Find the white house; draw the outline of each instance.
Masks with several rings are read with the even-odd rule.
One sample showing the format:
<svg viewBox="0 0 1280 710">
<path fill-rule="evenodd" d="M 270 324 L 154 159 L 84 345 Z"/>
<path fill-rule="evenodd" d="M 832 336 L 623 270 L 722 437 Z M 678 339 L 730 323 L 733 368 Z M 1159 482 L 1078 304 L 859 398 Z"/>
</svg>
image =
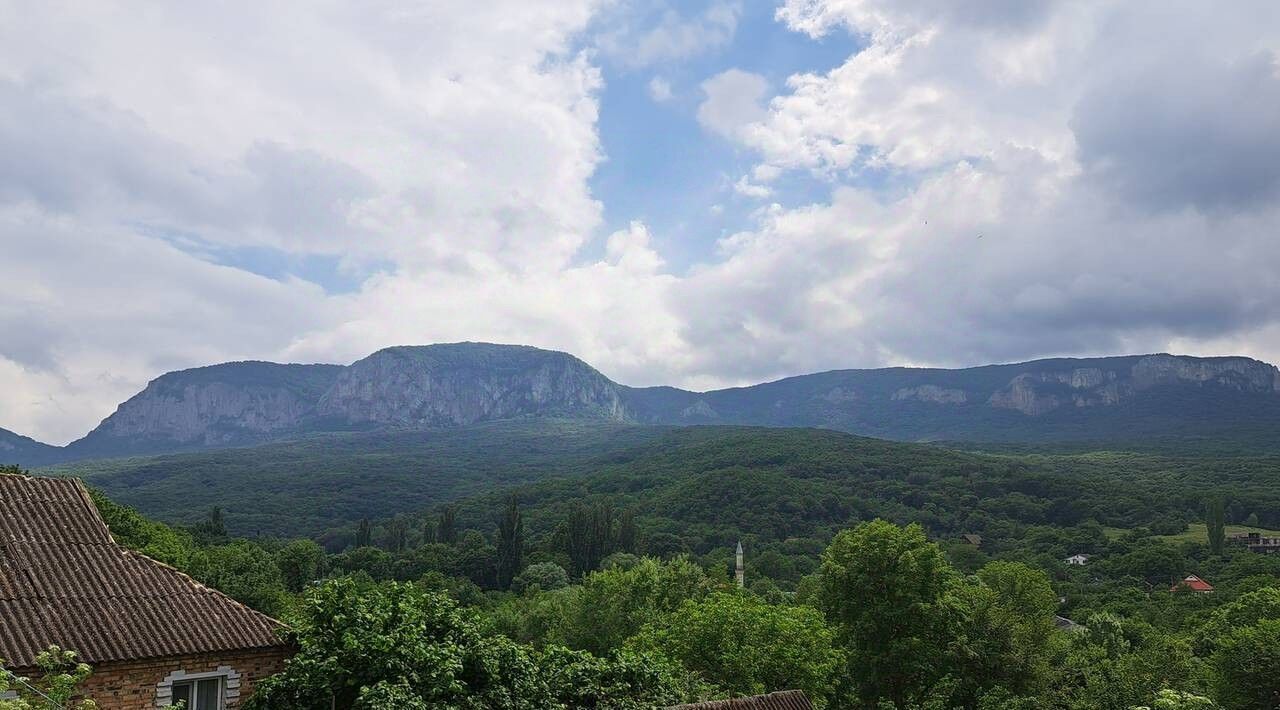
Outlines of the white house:
<svg viewBox="0 0 1280 710">
<path fill-rule="evenodd" d="M 1064 562 L 1069 565 L 1083 566 L 1086 565 L 1091 555 L 1081 553 L 1077 553 L 1066 558 Z"/>
</svg>

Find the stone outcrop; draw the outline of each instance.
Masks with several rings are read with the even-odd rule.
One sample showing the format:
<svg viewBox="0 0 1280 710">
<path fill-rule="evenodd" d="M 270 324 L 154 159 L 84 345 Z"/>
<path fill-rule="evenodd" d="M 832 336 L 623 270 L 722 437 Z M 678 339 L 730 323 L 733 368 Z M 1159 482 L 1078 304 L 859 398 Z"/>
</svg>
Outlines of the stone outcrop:
<svg viewBox="0 0 1280 710">
<path fill-rule="evenodd" d="M 567 354 L 519 346 L 498 346 L 477 343 L 419 347 L 397 347 L 380 351 L 348 367 L 319 401 L 317 415 L 350 423 L 414 427 L 458 426 L 483 421 L 540 415 L 553 415 L 612 420 L 626 420 L 626 410 L 617 385 L 580 360 Z"/>
<path fill-rule="evenodd" d="M 1029 372 L 1016 375 L 1007 385 L 991 395 L 987 401 L 993 407 L 1011 409 L 1033 416 L 1044 414 L 1066 404 L 1078 407 L 1110 406 L 1117 405 L 1143 391 L 1162 385 L 1212 385 L 1250 393 L 1280 393 L 1280 370 L 1269 364 L 1246 358 L 1197 358 L 1167 355 L 1152 355 L 1138 358 L 1125 369 L 1107 369 L 1092 367 Z"/>
<path fill-rule="evenodd" d="M 929 384 L 906 388 L 901 388 L 895 391 L 891 398 L 895 401 L 906 401 L 911 400 L 944 404 L 962 404 L 968 401 L 968 397 L 965 391 L 958 389 L 940 387 L 936 385 Z"/>
<path fill-rule="evenodd" d="M 219 446 L 267 440 L 280 433 L 298 430 L 313 413 L 320 396 L 343 368 L 332 365 L 284 365 L 261 362 L 239 362 L 169 373 L 153 381 L 141 392 L 123 403 L 90 434 L 70 447 L 90 453 L 111 452 L 120 447 L 155 446 L 199 447 Z"/>
</svg>

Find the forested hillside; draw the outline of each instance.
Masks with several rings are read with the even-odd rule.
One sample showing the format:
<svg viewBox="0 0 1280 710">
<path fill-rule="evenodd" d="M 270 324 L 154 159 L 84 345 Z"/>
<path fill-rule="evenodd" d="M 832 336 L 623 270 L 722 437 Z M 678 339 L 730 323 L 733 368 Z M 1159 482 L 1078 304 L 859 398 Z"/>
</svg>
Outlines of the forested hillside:
<svg viewBox="0 0 1280 710">
<path fill-rule="evenodd" d="M 64 465 L 48 472 L 78 475 L 114 497 L 164 521 L 192 524 L 211 505 L 223 507 L 229 529 L 238 534 L 317 534 L 330 528 L 348 528 L 363 518 L 383 518 L 490 491 L 502 496 L 510 487 L 536 484 L 520 493 L 554 513 L 581 497 L 607 495 L 630 501 L 691 541 L 705 536 L 708 528 L 726 535 L 766 535 L 783 538 L 878 515 L 919 522 L 938 532 L 981 532 L 1009 521 L 1025 524 L 1073 524 L 1089 518 L 1108 526 L 1129 527 L 1196 518 L 1204 495 L 1224 494 L 1239 522 L 1252 513 L 1267 525 L 1280 528 L 1280 456 L 1223 457 L 1119 452 L 1060 454 L 965 453 L 928 445 L 898 443 L 821 430 L 732 427 L 647 427 L 559 420 L 523 420 L 424 433 L 346 434 L 243 449 Z"/>
<path fill-rule="evenodd" d="M 668 532 L 648 501 L 667 485 L 660 461 L 608 492 L 592 478 L 526 487 L 516 498 L 491 496 L 406 517 L 363 523 L 330 553 L 311 540 L 236 540 L 226 534 L 220 509 L 186 530 L 154 523 L 98 494 L 95 499 L 116 538 L 290 623 L 300 652 L 284 673 L 263 684 L 251 708 L 327 708 L 335 699 L 344 707 L 429 707 L 453 703 L 486 708 L 651 708 L 679 702 L 800 687 L 824 708 L 917 708 L 1125 710 L 1141 707 L 1252 710 L 1266 707 L 1279 688 L 1272 661 L 1280 651 L 1280 559 L 1231 546 L 1212 534 L 1168 521 L 1127 531 L 1099 525 L 1087 509 L 1080 520 L 1026 526 L 1010 506 L 985 511 L 993 523 L 977 545 L 900 520 L 851 520 L 819 528 L 746 535 L 746 589 L 733 585 L 731 548 L 686 549 L 700 543 Z M 883 443 L 854 439 L 842 454 L 860 453 L 880 481 L 963 477 L 979 456 L 889 462 Z M 700 537 L 729 540 L 744 527 L 764 524 L 750 515 L 764 498 L 735 496 L 720 487 L 690 505 L 721 510 Z M 694 456 L 710 467 L 731 460 L 753 431 L 740 430 Z M 746 456 L 785 467 L 786 443 L 766 442 Z M 1210 496 L 1197 513 L 1213 527 L 1228 515 L 1226 501 Z M 1198 594 L 1173 584 L 1190 572 L 1213 581 L 1215 594 Z M 804 459 L 820 479 L 846 462 Z M 582 501 L 563 498 L 561 484 L 592 491 Z M 1091 554 L 1086 566 L 1067 565 L 1066 552 Z M 414 673 L 425 662 L 440 672 Z M 651 504 L 670 507 L 674 495 Z"/>
</svg>

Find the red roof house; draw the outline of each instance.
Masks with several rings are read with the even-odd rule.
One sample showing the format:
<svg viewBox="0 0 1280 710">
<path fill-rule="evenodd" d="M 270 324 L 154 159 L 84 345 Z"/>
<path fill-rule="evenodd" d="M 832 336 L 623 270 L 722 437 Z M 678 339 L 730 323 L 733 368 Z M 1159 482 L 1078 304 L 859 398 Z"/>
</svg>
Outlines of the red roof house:
<svg viewBox="0 0 1280 710">
<path fill-rule="evenodd" d="M 1204 580 L 1195 575 L 1189 575 L 1171 587 L 1171 591 L 1187 590 L 1198 593 L 1208 593 L 1214 591 L 1214 587 Z"/>
</svg>

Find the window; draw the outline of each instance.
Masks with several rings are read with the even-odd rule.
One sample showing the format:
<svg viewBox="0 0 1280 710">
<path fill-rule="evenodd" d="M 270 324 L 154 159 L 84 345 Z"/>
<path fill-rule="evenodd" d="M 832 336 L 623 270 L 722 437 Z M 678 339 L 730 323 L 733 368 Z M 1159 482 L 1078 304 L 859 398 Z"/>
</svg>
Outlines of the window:
<svg viewBox="0 0 1280 710">
<path fill-rule="evenodd" d="M 222 692 L 223 680 L 221 676 L 209 678 L 175 681 L 172 686 L 172 704 L 176 705 L 180 702 L 185 702 L 185 710 L 222 710 Z"/>
</svg>

